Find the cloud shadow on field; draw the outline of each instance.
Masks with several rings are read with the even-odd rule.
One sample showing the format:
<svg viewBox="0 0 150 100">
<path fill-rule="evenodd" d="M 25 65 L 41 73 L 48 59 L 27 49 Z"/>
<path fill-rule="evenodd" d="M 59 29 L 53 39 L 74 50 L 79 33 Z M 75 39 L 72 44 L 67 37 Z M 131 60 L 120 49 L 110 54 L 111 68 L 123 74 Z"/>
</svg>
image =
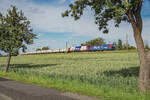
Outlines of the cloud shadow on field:
<svg viewBox="0 0 150 100">
<path fill-rule="evenodd" d="M 120 70 L 115 70 L 102 72 L 107 76 L 116 76 L 129 77 L 138 77 L 139 73 L 139 68 L 141 67 L 137 66 L 136 67 L 124 68 Z"/>
<path fill-rule="evenodd" d="M 9 68 L 14 69 L 18 68 L 16 69 L 23 68 L 39 68 L 50 67 L 54 67 L 58 65 L 59 64 L 10 64 L 10 67 Z"/>
<path fill-rule="evenodd" d="M 8 79 L 4 78 L 0 77 L 0 81 L 11 81 Z"/>
</svg>

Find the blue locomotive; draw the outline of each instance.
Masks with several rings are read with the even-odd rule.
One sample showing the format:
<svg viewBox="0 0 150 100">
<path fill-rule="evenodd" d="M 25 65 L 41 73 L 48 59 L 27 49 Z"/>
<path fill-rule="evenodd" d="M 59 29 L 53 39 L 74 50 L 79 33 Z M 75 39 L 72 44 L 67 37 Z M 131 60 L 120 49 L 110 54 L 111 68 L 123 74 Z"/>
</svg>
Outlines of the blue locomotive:
<svg viewBox="0 0 150 100">
<path fill-rule="evenodd" d="M 92 46 L 94 45 L 88 46 L 76 46 L 74 51 L 98 51 L 111 50 L 115 50 L 115 46 L 112 44 L 107 44 L 103 45 L 98 45 Z"/>
</svg>

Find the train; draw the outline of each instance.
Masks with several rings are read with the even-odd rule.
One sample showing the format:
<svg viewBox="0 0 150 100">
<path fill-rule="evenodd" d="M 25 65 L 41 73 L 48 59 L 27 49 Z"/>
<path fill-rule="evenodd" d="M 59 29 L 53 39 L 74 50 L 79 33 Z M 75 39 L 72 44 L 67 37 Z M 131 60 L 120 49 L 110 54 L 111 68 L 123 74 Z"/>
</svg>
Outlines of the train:
<svg viewBox="0 0 150 100">
<path fill-rule="evenodd" d="M 26 55 L 39 54 L 44 54 L 55 53 L 59 53 L 74 52 L 89 52 L 94 51 L 92 52 L 97 51 L 104 51 L 111 50 L 115 50 L 115 46 L 112 44 L 106 44 L 104 45 L 97 45 L 83 46 L 77 46 L 64 49 L 49 50 L 45 50 L 30 52 L 20 54 L 22 55 Z"/>
<path fill-rule="evenodd" d="M 89 46 L 76 46 L 74 51 L 98 51 L 111 50 L 115 50 L 115 46 L 112 44 L 107 44 L 103 45 L 99 45 L 91 46 L 93 45 Z"/>
</svg>

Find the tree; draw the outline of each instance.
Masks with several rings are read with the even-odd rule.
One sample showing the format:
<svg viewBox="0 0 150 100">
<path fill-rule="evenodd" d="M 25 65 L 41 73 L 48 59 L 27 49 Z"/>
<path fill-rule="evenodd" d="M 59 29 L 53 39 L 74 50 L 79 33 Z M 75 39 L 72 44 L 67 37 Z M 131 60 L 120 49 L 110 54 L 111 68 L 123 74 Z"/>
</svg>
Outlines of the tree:
<svg viewBox="0 0 150 100">
<path fill-rule="evenodd" d="M 129 46 L 128 49 L 131 50 L 132 48 L 132 50 L 137 48 L 134 46 Z"/>
<path fill-rule="evenodd" d="M 127 22 L 131 24 L 133 31 L 134 38 L 136 43 L 138 53 L 140 60 L 140 64 L 139 83 L 139 90 L 142 92 L 150 91 L 150 51 L 150 49 L 148 53 L 144 51 L 144 45 L 142 35 L 143 23 L 141 15 L 141 11 L 143 2 L 143 0 L 77 0 L 73 3 L 72 3 L 69 5 L 70 9 L 65 11 L 62 15 L 63 17 L 72 15 L 71 16 L 76 20 L 78 20 L 83 14 L 84 9 L 87 7 L 91 7 L 94 12 L 95 19 L 95 23 L 98 24 L 99 28 L 99 30 L 102 30 L 104 34 L 105 33 L 108 33 L 108 22 L 112 20 L 114 21 L 115 25 L 115 27 L 119 27 L 120 23 L 125 22 Z"/>
<path fill-rule="evenodd" d="M 49 47 L 47 46 L 45 47 L 43 47 L 42 50 L 49 50 Z"/>
<path fill-rule="evenodd" d="M 147 50 L 149 49 L 149 47 L 148 43 L 146 43 L 144 48 Z"/>
<path fill-rule="evenodd" d="M 113 44 L 116 50 L 117 49 L 118 49 L 117 43 L 115 42 L 113 42 Z"/>
<path fill-rule="evenodd" d="M 122 50 L 123 49 L 122 40 L 120 38 L 118 41 L 118 50 Z"/>
<path fill-rule="evenodd" d="M 122 47 L 123 50 L 127 49 L 126 48 L 126 44 L 123 44 Z"/>
<path fill-rule="evenodd" d="M 0 54 L 0 58 L 2 56 L 1 52 Z"/>
<path fill-rule="evenodd" d="M 25 53 L 27 49 L 27 47 L 25 46 L 22 47 L 22 52 Z"/>
<path fill-rule="evenodd" d="M 26 47 L 26 45 L 29 45 L 33 43 L 33 39 L 36 38 L 36 35 L 32 33 L 32 28 L 30 26 L 30 22 L 24 15 L 22 11 L 18 11 L 18 10 L 15 6 L 11 6 L 11 9 L 8 9 L 7 14 L 5 16 L 0 13 L 0 49 L 5 52 L 7 53 L 8 57 L 6 65 L 5 72 L 7 72 L 8 71 L 11 58 L 13 50 L 15 49 L 18 50 L 21 48 Z"/>
<path fill-rule="evenodd" d="M 11 53 L 11 56 L 15 56 L 19 55 L 19 50 L 14 48 Z"/>
<path fill-rule="evenodd" d="M 127 44 L 123 44 L 123 49 L 126 50 L 136 49 L 136 47 L 134 46 L 130 46 L 129 43 L 127 48 Z"/>
<path fill-rule="evenodd" d="M 84 46 L 95 45 L 101 45 L 106 44 L 104 41 L 104 39 L 100 37 L 96 38 L 92 40 L 85 42 L 87 43 L 83 43 L 80 45 Z"/>
<path fill-rule="evenodd" d="M 36 51 L 41 51 L 41 49 L 39 48 L 37 48 Z"/>
</svg>

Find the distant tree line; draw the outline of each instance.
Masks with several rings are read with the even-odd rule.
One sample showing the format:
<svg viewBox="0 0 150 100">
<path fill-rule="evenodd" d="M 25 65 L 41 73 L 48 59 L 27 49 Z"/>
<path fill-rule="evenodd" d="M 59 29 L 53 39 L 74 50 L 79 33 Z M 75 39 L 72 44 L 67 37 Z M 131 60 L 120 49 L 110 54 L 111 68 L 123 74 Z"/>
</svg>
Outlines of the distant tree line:
<svg viewBox="0 0 150 100">
<path fill-rule="evenodd" d="M 125 42 L 124 44 L 121 39 L 118 39 L 118 43 L 114 42 L 113 43 L 114 47 L 115 45 L 116 50 L 124 50 L 129 49 L 127 50 L 136 49 L 136 47 L 134 46 L 130 46 L 132 45 L 128 44 L 128 48 Z"/>
<path fill-rule="evenodd" d="M 126 43 L 123 43 L 121 39 L 118 39 L 118 43 L 114 42 L 113 43 L 113 44 L 117 50 L 126 50 L 127 48 L 127 47 Z M 134 49 L 136 49 L 136 47 L 129 44 L 128 43 L 128 48 L 129 50 Z M 149 46 L 148 42 L 144 44 L 146 45 L 144 46 L 145 50 L 146 50 L 150 49 Z"/>
<path fill-rule="evenodd" d="M 92 40 L 86 41 L 85 43 L 81 43 L 81 46 L 85 46 L 96 45 L 102 45 L 106 44 L 106 43 L 103 38 L 99 37 L 97 38 L 96 38 Z"/>
<path fill-rule="evenodd" d="M 150 49 L 148 42 L 149 41 L 146 41 L 144 46 L 146 51 Z"/>
<path fill-rule="evenodd" d="M 51 49 L 47 46 L 44 47 L 35 49 L 37 50 L 35 51 L 47 50 Z"/>
</svg>

